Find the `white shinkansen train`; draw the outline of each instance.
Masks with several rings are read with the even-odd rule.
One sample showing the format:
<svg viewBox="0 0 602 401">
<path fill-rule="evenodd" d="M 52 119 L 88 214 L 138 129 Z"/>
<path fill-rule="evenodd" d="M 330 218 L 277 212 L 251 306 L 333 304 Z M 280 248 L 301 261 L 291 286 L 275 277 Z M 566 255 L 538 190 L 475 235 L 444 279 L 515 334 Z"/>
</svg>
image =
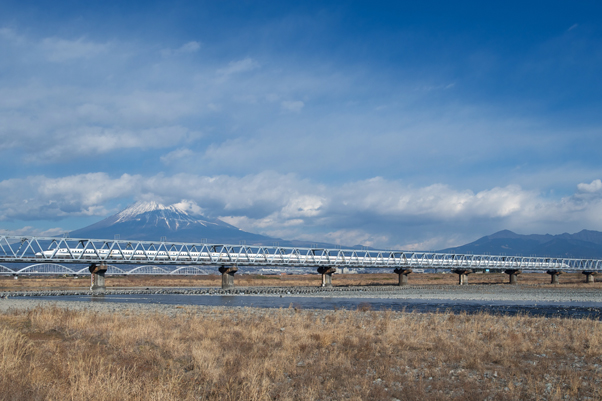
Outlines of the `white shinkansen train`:
<svg viewBox="0 0 602 401">
<path fill-rule="evenodd" d="M 103 258 L 122 259 L 172 259 L 176 258 L 179 260 L 201 259 L 210 260 L 212 255 L 216 256 L 220 253 L 211 254 L 203 252 L 156 251 L 150 250 L 146 251 L 138 250 L 110 250 L 104 249 L 96 250 L 90 249 L 86 250 L 80 249 L 71 249 L 62 248 L 53 250 L 40 252 L 36 253 L 36 257 L 53 258 L 58 258 L 91 259 L 95 259 L 99 257 Z"/>
<path fill-rule="evenodd" d="M 521 258 L 517 260 L 450 260 L 442 258 L 427 259 L 423 258 L 407 258 L 403 256 L 392 259 L 384 253 L 378 256 L 370 255 L 365 256 L 355 255 L 321 255 L 308 252 L 307 256 L 297 252 L 286 254 L 277 253 L 271 254 L 248 254 L 244 252 L 202 252 L 188 251 L 126 250 L 60 248 L 36 253 L 36 257 L 48 259 L 95 260 L 151 261 L 156 260 L 170 262 L 189 261 L 193 263 L 209 263 L 217 261 L 231 261 L 274 264 L 315 265 L 315 263 L 332 263 L 343 266 L 368 267 L 388 267 L 409 266 L 415 268 L 453 268 L 460 267 L 464 268 L 531 269 L 539 270 L 548 269 L 572 269 L 563 259 L 551 259 L 533 260 L 529 258 Z M 593 268 L 599 271 L 599 266 Z"/>
</svg>

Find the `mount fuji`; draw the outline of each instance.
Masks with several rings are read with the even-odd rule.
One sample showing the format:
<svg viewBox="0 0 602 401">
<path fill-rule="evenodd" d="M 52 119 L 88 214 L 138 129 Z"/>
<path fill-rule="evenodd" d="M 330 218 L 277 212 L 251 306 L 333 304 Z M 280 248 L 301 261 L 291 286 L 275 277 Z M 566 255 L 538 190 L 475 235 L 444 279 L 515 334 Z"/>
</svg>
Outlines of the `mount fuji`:
<svg viewBox="0 0 602 401">
<path fill-rule="evenodd" d="M 155 202 L 138 202 L 116 214 L 92 225 L 68 233 L 73 238 L 85 238 L 112 239 L 117 235 L 122 239 L 158 241 L 165 236 L 169 241 L 188 242 L 200 242 L 205 240 L 209 243 L 228 243 L 239 244 L 241 240 L 250 245 L 271 245 L 277 239 L 257 234 L 250 233 L 217 219 L 210 219 L 183 209 L 175 205 L 166 206 Z"/>
<path fill-rule="evenodd" d="M 119 234 L 119 239 L 149 241 L 159 241 L 164 236 L 168 241 L 197 243 L 204 241 L 215 244 L 239 244 L 272 246 L 276 243 L 281 246 L 310 247 L 315 246 L 326 248 L 336 248 L 335 244 L 296 240 L 285 240 L 247 232 L 218 219 L 209 219 L 204 216 L 183 209 L 176 204 L 167 206 L 154 202 L 138 202 L 116 214 L 96 223 L 69 233 L 70 238 L 113 239 Z M 352 248 L 361 249 L 361 245 L 357 245 Z"/>
</svg>

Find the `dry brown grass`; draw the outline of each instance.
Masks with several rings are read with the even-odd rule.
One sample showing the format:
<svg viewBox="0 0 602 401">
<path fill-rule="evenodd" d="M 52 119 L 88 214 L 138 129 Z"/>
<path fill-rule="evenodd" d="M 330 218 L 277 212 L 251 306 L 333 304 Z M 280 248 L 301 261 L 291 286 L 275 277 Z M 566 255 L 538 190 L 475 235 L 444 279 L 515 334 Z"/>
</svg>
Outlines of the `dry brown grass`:
<svg viewBox="0 0 602 401">
<path fill-rule="evenodd" d="M 221 276 L 217 275 L 203 276 L 107 276 L 106 282 L 107 288 L 164 287 L 221 287 Z M 69 277 L 55 277 L 23 276 L 16 280 L 11 277 L 3 276 L 0 280 L 0 291 L 15 291 L 33 289 L 82 289 L 89 288 L 90 282 L 89 275 L 76 279 Z M 235 285 L 242 287 L 276 287 L 299 286 L 321 286 L 321 276 L 316 274 L 308 275 L 235 275 Z M 397 274 L 335 274 L 333 278 L 333 286 L 372 286 L 397 285 Z M 457 285 L 458 276 L 454 274 L 434 274 L 412 273 L 409 278 L 409 285 Z M 578 273 L 560 275 L 560 287 L 602 288 L 602 279 L 598 278 L 596 283 L 584 283 L 584 276 Z M 497 285 L 508 284 L 508 275 L 501 273 L 491 273 L 489 274 L 470 274 L 469 279 L 469 284 L 478 284 Z M 532 273 L 519 275 L 519 285 L 526 286 L 550 286 L 550 277 L 544 273 Z"/>
<path fill-rule="evenodd" d="M 598 321 L 481 315 L 422 314 L 364 311 L 324 311 L 240 309 L 235 310 L 183 308 L 174 317 L 164 313 L 136 315 L 73 311 L 48 307 L 0 315 L 0 399 L 5 400 L 283 400 L 389 400 L 393 399 L 518 400 L 600 399 L 602 323 Z"/>
</svg>

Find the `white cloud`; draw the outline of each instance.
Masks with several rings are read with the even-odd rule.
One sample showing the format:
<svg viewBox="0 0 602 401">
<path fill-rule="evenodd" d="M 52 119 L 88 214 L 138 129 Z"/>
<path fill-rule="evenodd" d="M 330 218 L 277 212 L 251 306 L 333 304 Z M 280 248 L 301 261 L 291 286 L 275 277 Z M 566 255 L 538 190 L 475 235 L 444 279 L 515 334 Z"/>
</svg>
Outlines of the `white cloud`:
<svg viewBox="0 0 602 401">
<path fill-rule="evenodd" d="M 449 237 L 435 236 L 422 241 L 414 242 L 408 242 L 397 245 L 394 245 L 390 248 L 397 249 L 402 249 L 410 251 L 433 251 L 438 249 L 442 249 L 456 246 L 459 244 L 464 244 L 465 242 L 460 241 L 459 243 L 457 240 L 457 236 Z"/>
<path fill-rule="evenodd" d="M 110 45 L 88 41 L 83 38 L 80 38 L 76 40 L 68 40 L 52 37 L 54 38 L 46 38 L 41 41 L 39 46 L 42 52 L 46 54 L 47 59 L 52 62 L 57 62 L 59 63 L 71 61 L 75 59 L 88 59 L 97 57 L 108 53 L 110 49 Z"/>
<path fill-rule="evenodd" d="M 49 236 L 59 236 L 69 231 L 59 228 L 52 228 L 43 230 L 30 226 L 26 226 L 18 229 L 9 230 L 5 229 L 0 229 L 0 235 L 15 236 L 36 236 L 40 237 Z"/>
<path fill-rule="evenodd" d="M 331 186 L 300 179 L 295 176 L 267 172 L 243 177 L 183 174 L 150 176 L 128 175 L 112 178 L 103 173 L 85 174 L 56 178 L 40 176 L 0 181 L 0 220 L 35 220 L 77 216 L 105 216 L 111 211 L 106 205 L 112 202 L 130 199 L 154 199 L 168 204 L 177 203 L 187 210 L 222 219 L 245 230 L 281 237 L 333 242 L 347 245 L 359 243 L 372 246 L 436 249 L 458 244 L 476 235 L 474 225 L 479 226 L 481 236 L 505 228 L 526 232 L 565 231 L 571 226 L 577 231 L 583 228 L 602 229 L 602 193 L 584 198 L 580 189 L 598 184 L 580 184 L 575 195 L 556 200 L 549 199 L 536 192 L 524 190 L 517 186 L 497 187 L 477 192 L 454 189 L 446 185 L 436 184 L 420 188 L 407 187 L 400 182 L 377 177 L 372 179 Z"/>
<path fill-rule="evenodd" d="M 237 61 L 232 61 L 225 67 L 217 70 L 218 75 L 226 77 L 234 74 L 238 74 L 256 69 L 260 67 L 259 63 L 251 58 L 247 58 Z"/>
<path fill-rule="evenodd" d="M 200 42 L 194 41 L 190 41 L 178 49 L 177 48 L 177 52 L 184 53 L 192 53 L 196 52 L 200 49 L 201 45 Z"/>
<path fill-rule="evenodd" d="M 201 47 L 201 43 L 197 41 L 191 41 L 184 44 L 180 47 L 176 49 L 165 49 L 160 52 L 164 57 L 168 57 L 174 55 L 187 54 L 191 54 L 195 53 L 199 51 Z"/>
<path fill-rule="evenodd" d="M 103 216 L 110 212 L 105 208 L 105 204 L 111 200 L 130 196 L 136 192 L 140 192 L 137 188 L 139 177 L 125 174 L 117 179 L 111 179 L 106 173 L 92 173 L 56 178 L 50 178 L 43 176 L 35 176 L 22 179 L 8 179 L 0 182 L 0 191 L 4 192 L 0 197 L 2 204 L 0 211 L 0 220 L 55 220 L 72 216 Z"/>
<path fill-rule="evenodd" d="M 203 210 L 196 202 L 185 199 L 181 201 L 174 204 L 176 207 L 182 210 L 186 211 L 190 213 L 199 215 L 203 215 Z"/>
<path fill-rule="evenodd" d="M 303 108 L 305 104 L 301 101 L 282 101 L 281 104 L 282 108 L 287 111 L 299 113 Z"/>
<path fill-rule="evenodd" d="M 321 213 L 321 209 L 324 205 L 325 199 L 319 196 L 305 195 L 293 197 L 282 209 L 281 212 L 282 216 L 288 219 L 298 217 L 313 217 L 317 216 Z"/>
<path fill-rule="evenodd" d="M 197 140 L 201 136 L 196 130 L 180 123 L 180 119 L 199 114 L 198 102 L 190 97 L 193 93 L 146 86 L 139 83 L 175 76 L 180 78 L 181 74 L 160 70 L 173 67 L 167 61 L 165 66 L 152 53 L 152 48 L 137 47 L 123 42 L 101 43 L 83 38 L 72 40 L 56 37 L 33 39 L 21 36 L 9 29 L 3 28 L 0 33 L 0 44 L 10 47 L 10 64 L 15 72 L 11 77 L 0 78 L 0 149 L 15 149 L 27 162 L 48 163 L 108 152 L 119 149 L 135 149 L 171 148 Z M 195 52 L 200 46 L 199 42 L 187 42 L 177 52 Z M 150 67 L 130 64 L 135 59 L 136 63 L 155 57 Z M 27 75 L 18 74 L 19 70 L 27 70 L 37 78 L 32 79 Z M 200 104 L 206 104 L 208 100 L 201 95 Z"/>
<path fill-rule="evenodd" d="M 80 128 L 71 132 L 65 132 L 57 135 L 59 140 L 53 143 L 49 143 L 45 148 L 35 155 L 30 156 L 25 159 L 32 162 L 41 157 L 46 162 L 60 160 L 73 157 L 80 157 L 95 154 L 102 154 L 121 149 L 137 149 L 169 148 L 176 144 L 190 141 L 200 137 L 199 133 L 191 132 L 186 128 L 180 126 L 160 127 L 136 131 L 89 126 Z"/>
<path fill-rule="evenodd" d="M 173 164 L 178 162 L 187 161 L 195 157 L 196 153 L 186 148 L 181 148 L 173 151 L 165 155 L 160 157 L 161 162 L 167 165 Z"/>
<path fill-rule="evenodd" d="M 0 38 L 4 39 L 7 42 L 13 44 L 20 44 L 26 42 L 25 38 L 10 28 L 2 27 L 4 28 L 0 28 Z"/>
<path fill-rule="evenodd" d="M 602 181 L 599 179 L 597 179 L 588 184 L 586 183 L 582 183 L 578 184 L 578 190 L 582 192 L 590 193 L 594 193 L 599 192 L 602 188 Z"/>
<path fill-rule="evenodd" d="M 353 229 L 347 230 L 340 230 L 328 232 L 321 236 L 323 241 L 325 241 L 340 245 L 345 245 L 349 246 L 358 245 L 362 245 L 372 247 L 378 247 L 388 243 L 388 237 L 384 235 L 374 235 L 361 230 Z M 306 240 L 310 240 L 314 237 L 310 235 L 306 235 Z"/>
</svg>

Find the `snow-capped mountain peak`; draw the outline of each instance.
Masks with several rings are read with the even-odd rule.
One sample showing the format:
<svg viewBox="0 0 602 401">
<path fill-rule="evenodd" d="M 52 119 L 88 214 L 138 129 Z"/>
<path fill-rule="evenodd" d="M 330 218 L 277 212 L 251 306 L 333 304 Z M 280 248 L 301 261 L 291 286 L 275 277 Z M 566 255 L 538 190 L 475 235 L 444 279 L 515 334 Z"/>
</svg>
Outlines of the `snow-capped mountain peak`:
<svg viewBox="0 0 602 401">
<path fill-rule="evenodd" d="M 245 232 L 218 219 L 210 219 L 196 211 L 203 209 L 188 201 L 183 201 L 179 203 L 167 206 L 154 201 L 137 202 L 118 213 L 90 226 L 71 232 L 71 237 L 110 239 L 117 235 L 122 239 L 155 240 L 166 237 L 173 241 L 196 242 L 203 240 L 218 243 L 236 243 L 242 240 L 252 242 L 269 242 L 270 238 L 255 234 Z"/>
<path fill-rule="evenodd" d="M 142 214 L 150 212 L 159 211 L 169 211 L 186 216 L 190 216 L 188 212 L 174 205 L 166 206 L 160 203 L 154 201 L 150 201 L 146 202 L 140 201 L 128 207 L 122 211 L 118 213 L 115 217 L 115 223 L 120 222 L 127 221 L 132 219 Z"/>
</svg>

